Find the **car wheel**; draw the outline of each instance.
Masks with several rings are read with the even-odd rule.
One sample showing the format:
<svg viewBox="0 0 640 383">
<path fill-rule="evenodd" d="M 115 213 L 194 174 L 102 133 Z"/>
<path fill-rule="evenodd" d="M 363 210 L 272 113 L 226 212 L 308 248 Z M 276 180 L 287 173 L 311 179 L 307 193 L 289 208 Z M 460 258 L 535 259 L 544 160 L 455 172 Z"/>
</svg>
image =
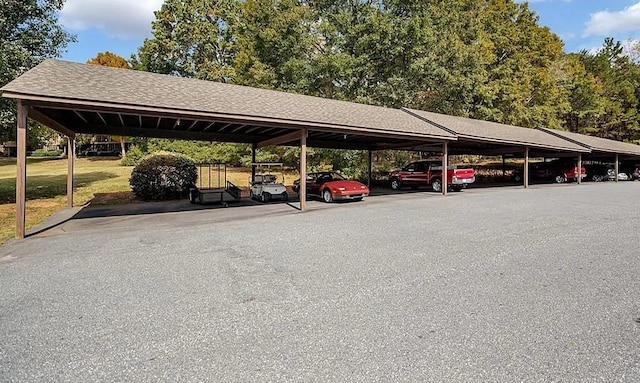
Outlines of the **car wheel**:
<svg viewBox="0 0 640 383">
<path fill-rule="evenodd" d="M 603 179 L 604 178 L 600 175 L 593 175 L 592 178 L 593 181 L 596 182 L 601 182 Z"/>
<path fill-rule="evenodd" d="M 562 175 L 557 175 L 555 178 L 555 182 L 558 183 L 563 183 L 567 182 L 567 179 Z"/>
<path fill-rule="evenodd" d="M 331 192 L 329 189 L 325 189 L 323 192 L 323 198 L 324 202 L 329 203 L 330 203 L 333 201 L 333 197 Z"/>
<path fill-rule="evenodd" d="M 288 201 L 289 199 L 288 194 L 285 192 L 283 192 L 282 195 L 282 200 L 284 201 Z"/>
<path fill-rule="evenodd" d="M 391 182 L 391 188 L 394 190 L 399 190 L 401 187 L 402 186 L 399 180 L 397 179 L 392 179 Z"/>
<path fill-rule="evenodd" d="M 261 196 L 261 201 L 266 203 L 271 201 L 271 194 L 269 193 L 263 192 Z"/>
<path fill-rule="evenodd" d="M 440 179 L 434 179 L 432 183 L 432 190 L 436 192 L 441 192 L 442 190 L 442 183 Z"/>
</svg>

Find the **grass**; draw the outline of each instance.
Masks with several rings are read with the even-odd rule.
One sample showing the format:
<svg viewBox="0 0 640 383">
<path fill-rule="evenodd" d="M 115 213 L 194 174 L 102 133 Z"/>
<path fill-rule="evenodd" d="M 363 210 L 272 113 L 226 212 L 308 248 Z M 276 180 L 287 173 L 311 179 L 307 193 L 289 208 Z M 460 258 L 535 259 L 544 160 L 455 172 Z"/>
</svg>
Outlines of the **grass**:
<svg viewBox="0 0 640 383">
<path fill-rule="evenodd" d="M 120 166 L 120 159 L 88 158 L 80 158 L 75 162 L 74 183 L 74 201 L 77 206 L 89 202 L 93 205 L 115 205 L 141 202 L 130 192 L 129 179 L 133 168 Z M 67 159 L 29 158 L 27 162 L 27 186 L 26 225 L 27 231 L 44 221 L 57 211 L 66 207 L 66 193 Z M 15 204 L 16 160 L 8 158 L 0 158 L 0 245 L 15 236 Z M 244 168 L 228 168 L 227 179 L 247 192 L 251 171 Z M 284 182 L 290 186 L 297 177 L 297 173 L 286 173 Z M 212 186 L 217 186 L 217 169 L 212 169 Z M 208 186 L 208 169 L 203 169 L 204 187 Z"/>
</svg>

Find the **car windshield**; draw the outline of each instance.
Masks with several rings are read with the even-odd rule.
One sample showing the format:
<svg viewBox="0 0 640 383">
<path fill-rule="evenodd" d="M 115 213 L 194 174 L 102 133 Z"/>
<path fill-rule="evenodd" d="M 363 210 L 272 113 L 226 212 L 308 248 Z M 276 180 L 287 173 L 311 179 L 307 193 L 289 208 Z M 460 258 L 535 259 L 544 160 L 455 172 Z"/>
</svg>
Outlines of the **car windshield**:
<svg viewBox="0 0 640 383">
<path fill-rule="evenodd" d="M 339 180 L 345 180 L 345 177 L 344 177 L 340 174 L 336 172 L 324 172 L 320 173 L 316 173 L 318 174 L 315 176 L 316 182 L 325 182 Z"/>
</svg>

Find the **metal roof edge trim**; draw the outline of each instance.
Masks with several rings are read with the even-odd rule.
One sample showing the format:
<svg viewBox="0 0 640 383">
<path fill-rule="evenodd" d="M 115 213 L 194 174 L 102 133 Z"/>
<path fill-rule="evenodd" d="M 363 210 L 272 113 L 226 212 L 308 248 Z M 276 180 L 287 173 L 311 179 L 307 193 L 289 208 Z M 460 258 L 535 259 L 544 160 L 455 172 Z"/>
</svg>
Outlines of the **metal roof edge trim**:
<svg viewBox="0 0 640 383">
<path fill-rule="evenodd" d="M 452 130 L 448 128 L 429 120 L 421 116 L 409 109 L 405 107 L 401 107 L 400 110 L 422 121 L 430 124 L 440 129 L 457 137 L 459 136 L 459 134 Z"/>
<path fill-rule="evenodd" d="M 117 108 L 121 108 L 132 111 L 139 110 L 151 112 L 161 112 L 169 114 L 179 114 L 183 113 L 188 115 L 235 120 L 248 120 L 261 121 L 274 124 L 282 123 L 289 126 L 294 125 L 301 129 L 309 127 L 330 128 L 336 129 L 355 130 L 360 131 L 364 133 L 369 132 L 378 134 L 397 135 L 405 137 L 410 137 L 434 140 L 439 140 L 456 141 L 457 137 L 454 133 L 452 136 L 442 135 L 444 136 L 406 132 L 399 132 L 390 130 L 370 128 L 360 126 L 342 125 L 309 121 L 281 119 L 259 116 L 230 114 L 207 112 L 185 109 L 171 109 L 162 107 L 144 106 L 113 102 L 114 103 L 67 98 L 41 96 L 25 93 L 20 93 L 12 91 L 3 91 L 2 96 L 6 98 L 19 99 L 30 101 L 68 104 L 82 106 L 92 106 L 109 109 Z M 444 134 L 449 132 L 443 129 Z"/>
</svg>

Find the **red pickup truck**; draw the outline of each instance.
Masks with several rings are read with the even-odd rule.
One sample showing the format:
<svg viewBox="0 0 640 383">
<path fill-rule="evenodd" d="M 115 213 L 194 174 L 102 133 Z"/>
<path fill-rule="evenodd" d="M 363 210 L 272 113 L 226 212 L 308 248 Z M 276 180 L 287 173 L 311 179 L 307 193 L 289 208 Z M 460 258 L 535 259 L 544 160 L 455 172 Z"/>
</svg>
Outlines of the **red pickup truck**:
<svg viewBox="0 0 640 383">
<path fill-rule="evenodd" d="M 389 175 L 390 184 L 392 189 L 397 190 L 404 186 L 408 186 L 415 190 L 422 185 L 430 185 L 433 190 L 438 192 L 442 190 L 442 162 L 439 160 L 422 160 L 410 163 L 401 169 L 392 171 Z M 471 168 L 463 168 L 459 169 L 455 166 L 449 166 L 447 176 L 449 188 L 454 191 L 459 191 L 467 185 L 475 182 L 475 171 Z"/>
</svg>

